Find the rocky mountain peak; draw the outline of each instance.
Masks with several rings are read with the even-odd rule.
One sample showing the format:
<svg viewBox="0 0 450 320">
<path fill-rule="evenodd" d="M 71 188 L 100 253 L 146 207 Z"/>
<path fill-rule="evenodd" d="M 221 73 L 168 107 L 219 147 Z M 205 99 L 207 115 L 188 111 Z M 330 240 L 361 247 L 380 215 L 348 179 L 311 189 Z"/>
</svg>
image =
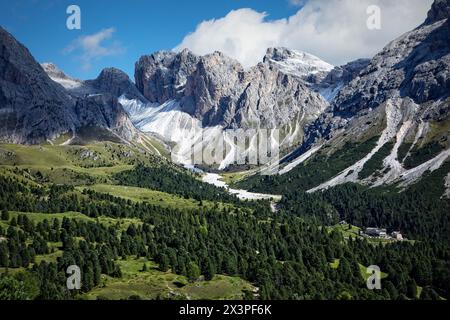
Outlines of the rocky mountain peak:
<svg viewBox="0 0 450 320">
<path fill-rule="evenodd" d="M 62 71 L 59 67 L 52 63 L 42 63 L 41 66 L 50 78 L 50 79 L 64 87 L 67 90 L 73 93 L 78 92 L 85 94 L 84 85 L 83 81 L 75 79 L 69 76 Z"/>
<path fill-rule="evenodd" d="M 102 70 L 98 77 L 94 80 L 86 81 L 86 84 L 92 86 L 94 90 L 100 93 L 105 92 L 117 97 L 122 95 L 126 95 L 130 99 L 137 99 L 141 101 L 145 101 L 146 100 L 139 91 L 126 73 L 119 69 L 115 68 L 107 68 Z"/>
<path fill-rule="evenodd" d="M 389 44 L 373 58 L 367 68 L 347 86 L 341 90 L 335 104 L 335 110 L 351 116 L 363 109 L 375 108 L 390 98 L 401 97 L 409 97 L 417 103 L 424 103 L 431 100 L 436 100 L 446 96 L 450 91 L 450 21 L 441 20 L 433 24 L 425 24 L 403 35 Z M 440 2 L 433 3 L 435 8 Z"/>
<path fill-rule="evenodd" d="M 448 19 L 450 16 L 450 0 L 435 0 L 428 14 L 425 24 L 432 24 L 441 20 Z"/>
<path fill-rule="evenodd" d="M 247 70 L 237 61 L 220 52 L 216 52 L 202 56 L 197 56 L 186 50 L 178 53 L 170 52 L 160 52 L 147 56 L 142 57 L 136 65 L 136 82 L 139 89 L 148 100 L 152 102 L 164 103 L 171 100 L 178 101 L 182 111 L 200 120 L 205 127 L 217 126 L 230 127 L 236 127 L 259 126 L 271 128 L 280 127 L 291 123 L 297 117 L 308 121 L 316 117 L 327 106 L 327 102 L 305 85 L 303 81 L 294 75 L 274 67 L 269 63 L 263 62 L 254 67 Z M 273 57 L 287 56 L 302 59 L 310 56 L 285 49 L 273 49 Z M 326 70 L 332 68 L 327 65 Z"/>
<path fill-rule="evenodd" d="M 311 84 L 312 83 L 316 84 L 323 80 L 330 71 L 334 69 L 334 66 L 309 53 L 289 49 L 281 47 L 279 48 L 269 48 L 267 51 L 263 61 L 267 64 L 285 73 L 296 77 Z"/>
<path fill-rule="evenodd" d="M 113 82 L 117 82 L 117 81 L 121 82 L 126 81 L 130 81 L 130 80 L 127 74 L 121 70 L 113 67 L 109 68 L 107 68 L 103 69 L 95 81 L 104 83 Z"/>
<path fill-rule="evenodd" d="M 357 76 L 340 90 L 330 109 L 312 126 L 308 130 L 304 144 L 301 149 L 306 150 L 319 141 L 335 141 L 342 138 L 342 133 L 357 140 L 358 135 L 373 131 L 375 122 L 382 127 L 387 126 L 380 119 L 396 120 L 392 130 L 395 134 L 403 126 L 401 133 L 403 138 L 408 134 L 410 140 L 415 143 L 427 134 L 427 126 L 431 123 L 442 122 L 450 117 L 450 109 L 447 104 L 450 96 L 450 20 L 446 19 L 448 15 L 447 7 L 450 1 L 434 1 L 426 23 L 392 41 L 371 60 L 369 64 L 360 71 Z M 397 173 L 393 172 L 389 173 L 396 177 L 398 173 L 402 171 L 401 164 L 397 164 Z M 444 134 L 444 138 L 439 143 L 448 139 L 448 134 Z"/>
<path fill-rule="evenodd" d="M 199 58 L 188 50 L 186 49 L 178 53 L 171 51 L 159 51 L 155 53 L 141 57 L 135 66 L 135 79 L 136 85 L 139 90 L 149 101 L 161 104 L 169 100 L 181 98 L 188 77 L 196 69 Z"/>
<path fill-rule="evenodd" d="M 73 79 L 68 76 L 60 69 L 54 64 L 52 63 L 42 63 L 41 66 L 44 70 L 50 77 L 50 78 L 61 79 Z"/>
</svg>

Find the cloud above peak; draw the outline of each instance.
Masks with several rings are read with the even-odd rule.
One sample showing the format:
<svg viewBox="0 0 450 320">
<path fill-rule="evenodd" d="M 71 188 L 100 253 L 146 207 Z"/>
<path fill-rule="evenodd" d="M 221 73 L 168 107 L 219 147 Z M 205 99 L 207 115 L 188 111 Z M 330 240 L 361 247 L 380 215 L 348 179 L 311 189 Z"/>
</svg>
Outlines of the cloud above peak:
<svg viewBox="0 0 450 320">
<path fill-rule="evenodd" d="M 111 28 L 103 29 L 96 33 L 89 35 L 81 36 L 70 43 L 63 51 L 64 54 L 77 54 L 76 58 L 80 60 L 82 64 L 82 68 L 85 70 L 89 70 L 93 61 L 104 57 L 118 55 L 124 53 L 125 51 L 120 42 L 116 41 L 111 41 L 107 45 L 105 42 L 112 39 L 116 29 L 112 27 Z"/>
<path fill-rule="evenodd" d="M 290 0 L 291 4 L 302 6 L 296 14 L 284 19 L 270 20 L 268 14 L 250 9 L 241 9 L 232 11 L 222 18 L 205 21 L 199 24 L 194 32 L 185 37 L 175 50 L 187 48 L 197 54 L 203 55 L 216 51 L 220 51 L 238 60 L 246 67 L 253 66 L 262 60 L 268 47 L 286 47 L 311 53 L 335 65 L 339 65 L 358 58 L 371 57 L 379 51 L 389 42 L 404 33 L 418 26 L 425 20 L 427 12 L 431 6 L 432 0 L 325 0 Z M 381 30 L 369 30 L 366 23 L 368 18 L 367 8 L 372 5 L 378 5 L 381 10 Z"/>
<path fill-rule="evenodd" d="M 255 58 L 260 58 L 263 51 L 269 47 L 276 46 L 279 42 L 279 38 L 286 26 L 288 20 L 266 21 L 267 14 L 257 12 L 251 9 L 241 9 L 232 11 L 225 17 L 220 19 L 205 21 L 198 25 L 195 32 L 186 36 L 177 49 L 187 48 L 198 54 L 205 54 L 217 51 L 221 51 L 230 56 L 236 59 L 246 66 L 256 64 Z"/>
</svg>

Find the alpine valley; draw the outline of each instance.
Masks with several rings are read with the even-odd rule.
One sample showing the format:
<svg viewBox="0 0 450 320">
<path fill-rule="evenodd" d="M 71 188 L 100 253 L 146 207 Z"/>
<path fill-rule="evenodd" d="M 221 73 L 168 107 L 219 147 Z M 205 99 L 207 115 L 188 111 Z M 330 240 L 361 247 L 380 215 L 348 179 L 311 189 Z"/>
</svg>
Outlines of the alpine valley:
<svg viewBox="0 0 450 320">
<path fill-rule="evenodd" d="M 96 300 L 147 299 L 344 300 L 441 300 L 450 298 L 450 19 L 450 0 L 435 0 L 423 24 L 394 40 L 371 59 L 361 59 L 336 67 L 310 54 L 285 48 L 269 48 L 261 63 L 248 69 L 220 52 L 200 56 L 188 51 L 161 51 L 141 57 L 135 64 L 135 80 L 116 68 L 103 69 L 96 79 L 84 81 L 72 78 L 52 63 L 38 63 L 26 47 L 0 26 L 0 299 L 39 300 L 87 299 Z M 257 141 L 251 137 L 244 145 L 226 138 L 229 130 L 250 130 L 256 135 L 266 130 L 280 152 L 280 164 L 277 174 L 265 175 L 266 165 L 237 164 L 236 159 L 254 152 Z M 192 166 L 192 143 L 213 144 L 223 138 L 226 145 L 224 158 L 216 164 Z M 66 268 L 75 265 L 81 269 L 81 288 L 68 290 Z M 367 289 L 368 265 L 381 268 L 381 290 Z"/>
</svg>

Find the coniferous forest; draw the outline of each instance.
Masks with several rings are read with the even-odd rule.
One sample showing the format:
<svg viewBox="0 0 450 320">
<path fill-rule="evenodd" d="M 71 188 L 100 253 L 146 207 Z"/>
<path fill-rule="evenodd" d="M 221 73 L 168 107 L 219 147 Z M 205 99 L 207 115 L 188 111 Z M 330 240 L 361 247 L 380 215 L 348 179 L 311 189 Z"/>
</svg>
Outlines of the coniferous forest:
<svg viewBox="0 0 450 320">
<path fill-rule="evenodd" d="M 2 299 L 78 299 L 102 284 L 102 276 L 117 280 L 124 276 L 118 262 L 128 259 L 143 259 L 154 262 L 160 272 L 171 272 L 185 277 L 188 282 L 211 281 L 218 275 L 238 277 L 253 284 L 258 291 L 243 291 L 243 299 L 437 299 L 448 298 L 450 293 L 450 252 L 448 242 L 448 224 L 430 202 L 426 209 L 437 214 L 418 219 L 420 211 L 408 219 L 405 215 L 410 212 L 400 195 L 386 201 L 387 195 L 380 192 L 369 192 L 361 187 L 348 185 L 317 195 L 289 192 L 279 204 L 281 210 L 273 213 L 267 201 L 253 202 L 240 202 L 230 196 L 228 206 L 215 206 L 199 205 L 198 209 L 169 208 L 144 202 L 138 202 L 95 191 L 87 187 L 82 189 L 69 185 L 41 185 L 5 175 L 0 177 L 0 204 L 1 210 L 0 239 L 8 239 L 0 242 L 0 289 Z M 188 185 L 189 175 L 184 176 L 177 185 L 171 173 L 166 176 L 140 165 L 133 170 L 119 174 L 116 178 L 125 185 L 135 184 L 167 191 L 172 184 L 174 193 L 193 198 L 201 202 L 216 198 L 212 186 L 192 189 Z M 342 230 L 331 227 L 342 219 L 356 225 L 377 225 L 404 230 L 407 236 L 416 240 L 391 243 L 376 243 L 361 237 L 348 238 Z M 367 290 L 365 267 L 378 264 L 384 276 L 382 290 Z M 82 288 L 74 291 L 68 290 L 66 284 L 66 268 L 71 265 L 79 265 L 82 276 Z M 54 243 L 59 243 L 61 254 L 55 261 L 40 257 L 51 257 Z M 60 216 L 61 212 L 76 212 L 82 214 L 75 218 Z M 124 226 L 118 222 L 126 219 L 135 221 Z M 391 211 L 398 215 L 385 216 L 378 213 Z M 371 207 L 374 214 L 364 214 Z M 105 223 L 106 218 L 112 219 L 113 223 Z M 45 219 L 35 219 L 45 213 Z M 137 174 L 144 178 L 136 181 Z M 424 205 L 429 203 L 416 200 Z"/>
</svg>

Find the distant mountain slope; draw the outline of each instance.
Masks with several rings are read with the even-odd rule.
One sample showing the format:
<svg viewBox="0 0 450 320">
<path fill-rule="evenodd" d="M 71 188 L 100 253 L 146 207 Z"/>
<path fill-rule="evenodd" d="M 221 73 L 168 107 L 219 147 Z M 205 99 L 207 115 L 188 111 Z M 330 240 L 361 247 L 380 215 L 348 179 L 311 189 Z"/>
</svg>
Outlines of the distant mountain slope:
<svg viewBox="0 0 450 320">
<path fill-rule="evenodd" d="M 69 78 L 51 66 L 46 65 L 52 78 L 60 77 L 62 86 L 52 81 L 41 66 L 37 63 L 28 50 L 0 26 L 0 120 L 2 124 L 0 128 L 0 141 L 7 142 L 29 144 L 35 144 L 55 139 L 64 134 L 75 136 L 85 128 L 91 128 L 90 132 L 101 131 L 103 136 L 107 135 L 119 141 L 132 141 L 136 136 L 137 132 L 123 109 L 112 94 L 92 95 L 75 95 L 70 93 L 82 85 L 77 81 Z"/>
<path fill-rule="evenodd" d="M 272 67 L 269 63 L 261 63 L 247 71 L 236 61 L 219 52 L 199 57 L 186 50 L 179 53 L 167 52 L 158 52 L 150 56 L 143 56 L 136 65 L 136 84 L 150 102 L 161 104 L 174 99 L 180 103 L 182 111 L 202 121 L 203 126 L 210 127 L 218 125 L 235 128 L 256 127 L 276 128 L 285 125 L 301 113 L 313 118 L 323 110 L 327 104 L 320 96 L 308 88 L 294 76 L 277 68 Z"/>
<path fill-rule="evenodd" d="M 357 159 L 346 162 L 346 166 L 324 180 L 316 180 L 316 186 L 309 185 L 310 191 L 321 190 L 349 182 L 357 182 L 372 186 L 396 183 L 403 187 L 419 180 L 426 172 L 438 170 L 448 159 L 450 155 L 450 23 L 447 15 L 440 13 L 450 9 L 450 0 L 434 2 L 425 23 L 390 43 L 367 64 L 350 82 L 341 89 L 329 108 L 307 129 L 304 144 L 287 161 L 290 170 L 281 170 L 288 176 L 284 178 L 264 179 L 254 178 L 252 185 L 256 186 L 256 180 L 271 180 L 265 186 L 270 192 L 270 185 L 279 180 L 290 181 L 289 177 L 298 177 L 301 170 L 289 165 L 292 160 L 297 166 L 311 158 L 317 159 L 316 152 L 322 149 L 321 156 L 324 162 L 339 150 L 347 148 L 352 144 L 358 144 L 375 139 L 376 143 Z M 262 185 L 254 190 L 261 191 Z"/>
<path fill-rule="evenodd" d="M 34 143 L 54 138 L 60 134 L 70 131 L 76 126 L 77 122 L 74 113 L 69 111 L 71 106 L 74 102 L 66 93 L 63 88 L 53 83 L 34 59 L 26 48 L 15 40 L 10 34 L 0 27 L 0 123 L 0 136 L 2 140 L 17 143 Z"/>
<path fill-rule="evenodd" d="M 197 56 L 186 50 L 178 53 L 170 52 L 158 52 L 148 56 L 144 56 L 137 62 L 135 75 L 137 87 L 151 103 L 147 105 L 138 99 L 122 100 L 124 106 L 132 116 L 133 121 L 141 130 L 157 134 L 168 141 L 176 143 L 181 153 L 179 158 L 181 162 L 186 161 L 190 154 L 189 143 L 200 141 L 199 131 L 205 130 L 206 145 L 214 143 L 229 129 L 244 129 L 269 130 L 272 135 L 275 128 L 280 130 L 279 146 L 283 152 L 292 149 L 302 141 L 305 127 L 319 117 L 329 104 L 309 83 L 311 77 L 323 79 L 334 67 L 309 54 L 292 51 L 284 48 L 268 49 L 265 61 L 252 68 L 246 70 L 236 61 L 218 52 L 203 56 Z M 218 166 L 221 170 L 233 163 L 240 154 L 245 154 L 254 147 L 250 146 L 242 150 L 233 145 L 229 145 L 230 152 Z"/>
</svg>

